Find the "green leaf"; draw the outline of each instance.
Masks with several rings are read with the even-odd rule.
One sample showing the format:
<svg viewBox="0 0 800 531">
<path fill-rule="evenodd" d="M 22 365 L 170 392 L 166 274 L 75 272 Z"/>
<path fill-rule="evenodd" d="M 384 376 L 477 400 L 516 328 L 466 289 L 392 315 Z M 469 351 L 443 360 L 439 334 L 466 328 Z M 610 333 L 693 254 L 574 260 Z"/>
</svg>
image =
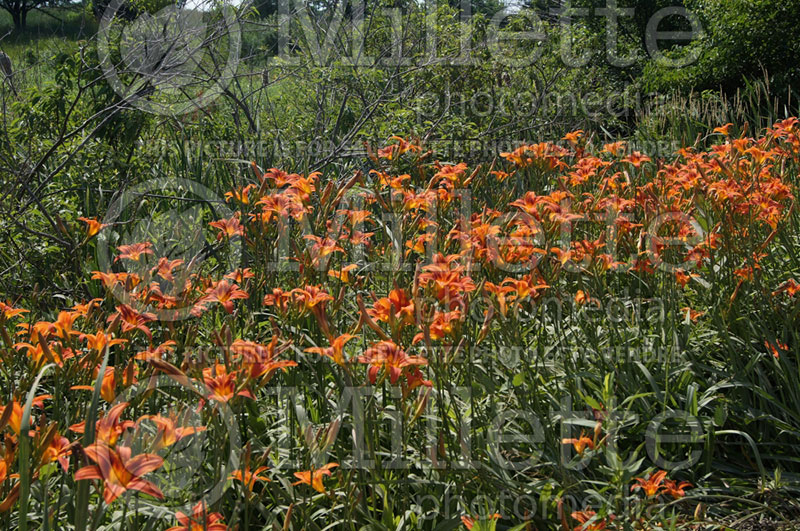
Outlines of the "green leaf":
<svg viewBox="0 0 800 531">
<path fill-rule="evenodd" d="M 24 408 L 20 426 L 19 468 L 20 478 L 20 499 L 19 497 L 20 508 L 18 528 L 22 531 L 27 531 L 28 503 L 29 499 L 31 478 L 30 447 L 30 439 L 29 430 L 31 411 L 35 394 L 41 379 L 47 370 L 55 365 L 51 363 L 42 368 L 28 393 L 26 403 Z"/>
<path fill-rule="evenodd" d="M 94 441 L 96 424 L 97 412 L 99 401 L 102 382 L 108 363 L 110 352 L 109 346 L 107 344 L 101 366 L 98 372 L 98 376 L 96 380 L 92 400 L 88 407 L 86 418 L 84 434 L 82 442 L 83 447 L 87 447 Z M 84 531 L 89 513 L 89 481 L 80 481 L 76 490 L 75 515 L 75 531 Z"/>
</svg>

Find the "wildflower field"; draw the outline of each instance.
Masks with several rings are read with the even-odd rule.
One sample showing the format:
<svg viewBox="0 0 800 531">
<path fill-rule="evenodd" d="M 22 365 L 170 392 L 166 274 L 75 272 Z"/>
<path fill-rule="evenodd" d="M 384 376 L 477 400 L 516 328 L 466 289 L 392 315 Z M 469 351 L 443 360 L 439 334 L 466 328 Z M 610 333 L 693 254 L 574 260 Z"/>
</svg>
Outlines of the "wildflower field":
<svg viewBox="0 0 800 531">
<path fill-rule="evenodd" d="M 761 513 L 777 525 L 794 519 L 800 418 L 796 327 L 800 296 L 796 194 L 800 145 L 800 123 L 792 117 L 762 131 L 735 131 L 730 124 L 709 131 L 708 149 L 686 147 L 663 159 L 651 159 L 619 142 L 597 145 L 579 130 L 558 141 L 524 145 L 483 164 L 443 163 L 422 142 L 397 137 L 370 152 L 363 170 L 336 181 L 323 173 L 297 174 L 250 164 L 220 204 L 202 203 L 194 248 L 184 230 L 159 230 L 158 203 L 199 194 L 190 186 L 156 187 L 110 205 L 104 217 L 76 214 L 64 223 L 65 232 L 77 240 L 91 298 L 63 301 L 63 309 L 48 314 L 31 311 L 13 299 L 2 305 L 2 386 L 11 395 L 2 412 L 2 527 L 25 529 L 251 529 L 654 529 L 737 529 L 737 520 Z"/>
<path fill-rule="evenodd" d="M 650 531 L 800 531 L 800 113 L 800 4 L 794 0 L 1 0 L 0 5 L 0 530 L 91 531 Z"/>
</svg>

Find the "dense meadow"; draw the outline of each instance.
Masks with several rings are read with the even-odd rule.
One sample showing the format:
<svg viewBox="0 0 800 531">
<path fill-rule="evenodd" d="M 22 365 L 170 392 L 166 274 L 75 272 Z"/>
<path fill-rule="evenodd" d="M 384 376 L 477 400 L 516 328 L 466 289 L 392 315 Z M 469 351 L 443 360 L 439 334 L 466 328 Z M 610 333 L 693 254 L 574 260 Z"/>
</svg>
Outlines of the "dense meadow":
<svg viewBox="0 0 800 531">
<path fill-rule="evenodd" d="M 282 47 L 280 17 L 242 15 L 238 72 L 211 99 L 201 81 L 217 80 L 234 40 L 210 40 L 196 71 L 152 72 L 125 58 L 130 20 L 120 16 L 121 45 L 108 45 L 112 31 L 80 9 L 32 12 L 27 31 L 10 28 L 0 43 L 16 70 L 3 84 L 0 139 L 0 529 L 307 530 L 783 530 L 800 529 L 800 213 L 795 203 L 800 181 L 800 122 L 792 82 L 798 74 L 767 53 L 763 28 L 743 32 L 740 2 L 686 2 L 700 13 L 706 31 L 693 65 L 670 69 L 645 58 L 624 67 L 591 63 L 563 68 L 564 38 L 592 49 L 607 36 L 592 23 L 569 30 L 546 18 L 539 62 L 511 68 L 488 48 L 472 48 L 464 65 L 429 60 L 425 43 L 440 42 L 439 54 L 461 57 L 465 40 L 492 39 L 526 27 L 515 11 L 498 30 L 487 2 L 467 23 L 453 7 L 439 6 L 435 17 L 412 4 L 398 33 L 391 15 L 368 17 L 366 56 L 384 58 L 402 48 L 419 63 L 351 65 L 351 42 L 330 44 L 331 63 L 320 66 L 300 43 L 305 21 L 299 14 L 290 54 L 265 62 L 262 54 Z M 753 3 L 774 29 L 794 19 L 763 0 Z M 618 47 L 635 55 L 643 44 L 624 36 Z M 625 27 L 630 37 L 647 26 L 645 15 Z M 365 26 L 344 17 L 349 39 Z M 101 54 L 120 59 L 112 78 Z M 190 112 L 174 105 L 189 93 L 194 98 Z M 178 92 L 165 90 L 165 79 L 185 83 Z M 118 88 L 131 81 L 135 95 Z"/>
<path fill-rule="evenodd" d="M 739 505 L 787 517 L 793 495 L 779 473 L 797 458 L 797 367 L 794 352 L 798 294 L 794 192 L 800 151 L 797 119 L 787 119 L 755 138 L 735 135 L 728 125 L 716 129 L 717 143 L 709 150 L 682 149 L 669 160 L 653 160 L 616 142 L 592 150 L 579 130 L 560 143 L 529 144 L 504 154 L 494 167 L 439 163 L 422 146 L 400 138 L 371 155 L 369 173 L 357 172 L 339 188 L 319 173 L 304 175 L 252 166 L 242 186 L 225 193 L 224 217 L 207 223 L 216 260 L 173 258 L 187 234 L 158 230 L 150 198 L 123 199 L 106 220 L 82 217 L 69 230 L 82 241 L 83 261 L 105 266 L 91 272 L 97 296 L 62 310 L 50 321 L 16 304 L 3 305 L 4 377 L 15 380 L 14 397 L 4 408 L 4 507 L 20 527 L 68 517 L 80 525 L 152 526 L 171 511 L 206 515 L 208 523 L 313 528 L 364 522 L 377 527 L 413 526 L 422 521 L 441 530 L 482 518 L 537 528 L 550 518 L 568 528 L 687 526 L 703 527 Z M 112 241 L 115 220 L 125 212 L 125 220 L 148 217 L 135 243 Z"/>
</svg>

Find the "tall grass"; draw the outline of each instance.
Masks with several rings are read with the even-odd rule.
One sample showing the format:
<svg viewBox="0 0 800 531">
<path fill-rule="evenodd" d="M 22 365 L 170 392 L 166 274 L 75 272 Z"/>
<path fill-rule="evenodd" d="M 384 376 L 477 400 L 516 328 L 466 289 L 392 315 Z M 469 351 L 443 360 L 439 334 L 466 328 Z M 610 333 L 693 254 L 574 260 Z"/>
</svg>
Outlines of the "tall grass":
<svg viewBox="0 0 800 531">
<path fill-rule="evenodd" d="M 752 135 L 779 120 L 798 115 L 800 107 L 800 96 L 794 88 L 788 86 L 785 93 L 777 94 L 770 88 L 769 77 L 766 73 L 764 79 L 744 80 L 743 87 L 737 89 L 733 95 L 714 91 L 662 94 L 647 102 L 636 112 L 634 138 L 643 141 L 671 140 L 681 146 L 693 144 L 698 141 L 704 146 L 709 145 L 709 124 L 733 123 L 737 130 Z"/>
</svg>

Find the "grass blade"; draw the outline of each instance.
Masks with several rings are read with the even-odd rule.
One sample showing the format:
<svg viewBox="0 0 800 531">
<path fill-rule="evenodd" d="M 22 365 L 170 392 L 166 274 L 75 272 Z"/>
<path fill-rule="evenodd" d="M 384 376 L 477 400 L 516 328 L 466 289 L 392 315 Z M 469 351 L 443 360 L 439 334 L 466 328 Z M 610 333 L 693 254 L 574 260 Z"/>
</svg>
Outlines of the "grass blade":
<svg viewBox="0 0 800 531">
<path fill-rule="evenodd" d="M 31 413 L 34 398 L 41 379 L 49 368 L 55 365 L 51 363 L 44 366 L 39 373 L 28 393 L 24 409 L 20 426 L 19 466 L 20 482 L 20 496 L 19 501 L 20 505 L 19 522 L 19 527 L 20 531 L 27 531 L 28 506 L 30 490 L 31 476 L 31 463 L 29 462 L 31 450 L 29 429 Z"/>
<path fill-rule="evenodd" d="M 96 423 L 96 419 L 102 383 L 102 374 L 104 376 L 108 363 L 110 348 L 107 344 L 101 366 L 96 380 L 91 403 L 87 412 L 84 434 L 82 444 L 84 448 L 89 445 L 94 441 Z M 86 520 L 89 513 L 88 508 L 88 504 L 90 481 L 82 481 L 78 483 L 75 506 L 75 531 L 84 531 L 86 527 Z"/>
</svg>

